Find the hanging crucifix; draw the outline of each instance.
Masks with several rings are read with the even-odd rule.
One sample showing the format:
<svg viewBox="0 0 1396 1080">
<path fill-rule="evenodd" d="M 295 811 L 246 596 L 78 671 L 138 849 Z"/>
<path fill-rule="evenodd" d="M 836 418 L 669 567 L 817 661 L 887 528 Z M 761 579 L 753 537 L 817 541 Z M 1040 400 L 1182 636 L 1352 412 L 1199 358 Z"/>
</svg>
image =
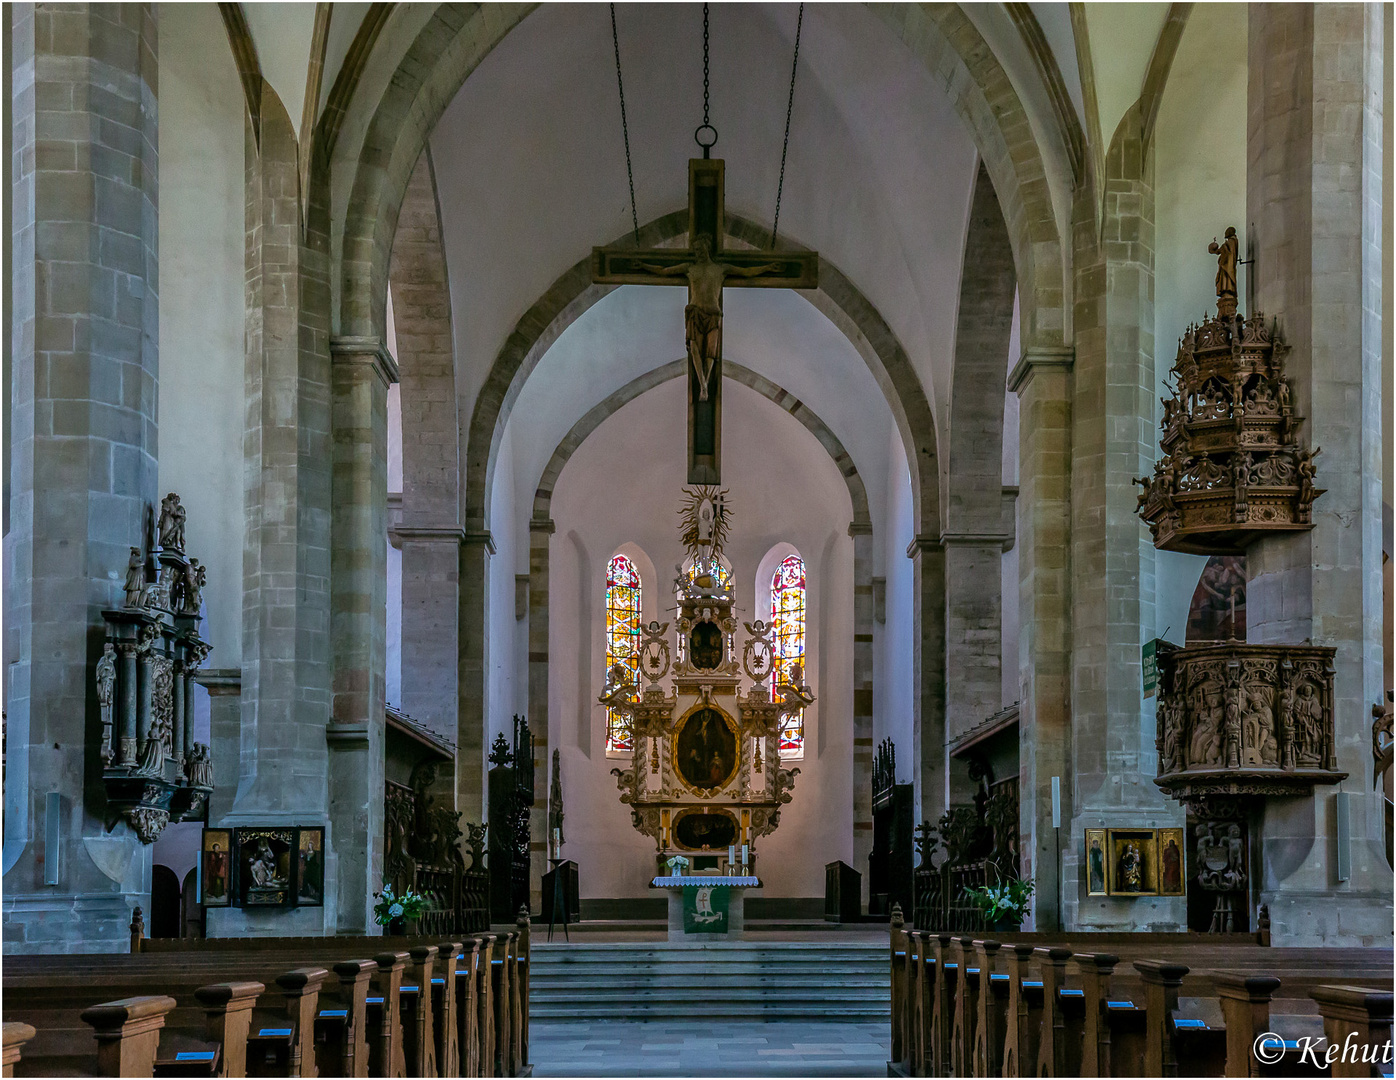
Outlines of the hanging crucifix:
<svg viewBox="0 0 1396 1080">
<path fill-rule="evenodd" d="M 602 284 L 670 285 L 673 278 L 687 278 L 689 296 L 685 312 L 685 335 L 688 364 L 688 484 L 693 485 L 720 485 L 722 314 L 722 289 L 730 286 L 811 289 L 818 286 L 818 257 L 816 252 L 735 250 L 724 248 L 724 161 L 706 158 L 689 160 L 689 247 L 652 249 L 593 248 L 593 282 Z"/>
</svg>

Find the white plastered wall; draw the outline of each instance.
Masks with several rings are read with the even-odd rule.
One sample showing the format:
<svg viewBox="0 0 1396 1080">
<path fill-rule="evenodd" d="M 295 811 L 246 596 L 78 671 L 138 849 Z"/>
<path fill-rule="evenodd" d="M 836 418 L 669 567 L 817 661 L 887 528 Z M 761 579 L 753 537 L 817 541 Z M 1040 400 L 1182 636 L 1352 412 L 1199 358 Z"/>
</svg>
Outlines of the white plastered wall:
<svg viewBox="0 0 1396 1080">
<path fill-rule="evenodd" d="M 1207 245 L 1234 224 L 1245 248 L 1247 67 L 1246 5 L 1221 3 L 1194 5 L 1181 39 L 1159 109 L 1154 135 L 1156 230 L 1155 298 L 1156 398 L 1166 394 L 1165 383 L 1186 325 L 1215 314 L 1215 257 L 1208 254 Z M 1185 636 L 1189 604 L 1206 561 L 1205 557 L 1158 551 L 1156 566 L 1157 584 L 1155 633 L 1181 645 Z M 1241 275 L 1241 309 L 1246 311 L 1244 266 Z M 1156 418 L 1162 413 L 1156 400 Z"/>
<path fill-rule="evenodd" d="M 235 669 L 241 662 L 243 502 L 244 346 L 244 98 L 218 11 L 214 5 L 173 4 L 162 6 L 159 23 L 161 63 L 159 89 L 160 192 L 159 207 L 160 283 L 159 491 L 178 491 L 188 512 L 187 549 L 208 567 L 203 633 L 214 647 L 206 666 Z"/>
</svg>

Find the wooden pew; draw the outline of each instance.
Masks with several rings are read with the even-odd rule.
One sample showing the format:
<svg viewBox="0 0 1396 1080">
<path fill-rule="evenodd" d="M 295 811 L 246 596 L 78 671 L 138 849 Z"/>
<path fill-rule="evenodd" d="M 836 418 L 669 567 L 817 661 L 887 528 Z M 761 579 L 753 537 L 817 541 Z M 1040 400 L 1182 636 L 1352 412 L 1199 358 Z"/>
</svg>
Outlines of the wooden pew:
<svg viewBox="0 0 1396 1080">
<path fill-rule="evenodd" d="M 1119 958 L 1108 953 L 1075 953 L 1072 957 L 1080 973 L 1084 1002 L 1081 1060 L 1081 1077 L 1107 1077 L 1115 1075 L 1111 1070 L 1110 1029 L 1106 1014 L 1106 1002 L 1109 998 L 1110 978 Z"/>
<path fill-rule="evenodd" d="M 457 1041 L 459 1046 L 460 1062 L 459 1075 L 467 1077 L 483 1076 L 481 1069 L 479 980 L 482 940 L 474 937 L 463 939 L 461 954 L 456 971 L 456 986 L 458 1025 Z"/>
<path fill-rule="evenodd" d="M 295 1039 L 290 1066 L 290 1076 L 316 1078 L 319 1074 L 316 1063 L 315 1046 L 315 1022 L 323 983 L 329 976 L 329 972 L 320 966 L 294 969 L 279 976 L 275 980 L 285 999 L 286 1013 L 295 1028 Z"/>
<path fill-rule="evenodd" d="M 316 1016 L 321 1040 L 318 1044 L 323 1047 L 318 1069 L 325 1075 L 361 1078 L 370 1076 L 370 1057 L 368 1045 L 367 999 L 377 964 L 371 960 L 352 960 L 336 963 L 333 969 L 340 982 L 337 1008 L 320 1010 Z"/>
<path fill-rule="evenodd" d="M 1391 1065 L 1393 993 L 1348 986 L 1323 986 L 1315 989 L 1311 994 L 1323 1019 L 1324 1031 L 1329 1045 L 1328 1058 L 1333 1078 L 1383 1075 L 1382 1069 Z"/>
<path fill-rule="evenodd" d="M 1146 1075 L 1158 1077 L 1177 1077 L 1178 1071 L 1174 1040 L 1179 988 L 1189 969 L 1184 965 L 1141 959 L 1133 964 L 1144 982 L 1147 1034 L 1144 1066 Z"/>
<path fill-rule="evenodd" d="M 909 1076 L 923 1077 L 929 1075 L 927 1053 L 931 990 L 926 981 L 934 978 L 934 963 L 928 958 L 929 946 L 925 931 L 913 930 L 908 932 L 906 1019 L 907 1064 L 906 1069 Z"/>
<path fill-rule="evenodd" d="M 905 1065 L 907 1059 L 906 1048 L 907 957 L 908 943 L 901 906 L 897 902 L 892 909 L 889 926 L 891 1021 L 890 1044 L 890 1061 Z"/>
<path fill-rule="evenodd" d="M 989 940 L 975 940 L 974 947 L 979 970 L 978 979 L 977 1008 L 972 1058 L 974 1075 L 984 1077 L 996 1077 L 1001 1075 L 1001 1057 L 1005 1035 L 1004 1013 L 1007 999 L 1006 975 L 995 972 L 995 959 L 1001 948 L 1000 942 Z"/>
<path fill-rule="evenodd" d="M 432 983 L 438 952 L 438 945 L 413 946 L 408 952 L 411 959 L 411 981 L 401 987 L 401 1000 L 404 1011 L 405 1055 L 407 1074 L 416 1077 L 439 1077 L 433 1021 Z"/>
<path fill-rule="evenodd" d="M 959 975 L 956 983 L 951 1031 L 951 1048 L 950 1075 L 957 1077 L 972 1076 L 973 1064 L 974 1034 L 979 983 L 972 937 L 960 936 L 952 939 L 951 948 Z"/>
<path fill-rule="evenodd" d="M 153 995 L 125 999 L 97 1005 L 83 1011 L 80 1018 L 93 1028 L 97 1044 L 97 1075 L 108 1077 L 150 1077 L 154 1075 L 154 1068 L 160 1033 L 167 1015 L 176 1005 L 175 999 L 167 996 Z"/>
<path fill-rule="evenodd" d="M 221 1047 L 222 1064 L 218 1075 L 228 1077 L 243 1077 L 247 1075 L 247 1050 L 253 1010 L 265 987 L 262 982 L 243 981 L 214 984 L 199 988 L 195 993 L 195 998 L 204 1009 L 206 1017 L 205 1034 L 207 1041 Z"/>
<path fill-rule="evenodd" d="M 930 1076 L 945 1077 L 954 1075 L 951 1065 L 951 1049 L 954 1018 L 954 1002 L 961 969 L 952 956 L 952 936 L 948 934 L 937 934 L 930 940 L 936 967 L 936 978 L 933 995 L 931 1047 L 928 1053 L 932 1059 L 932 1066 L 928 1071 Z"/>
<path fill-rule="evenodd" d="M 1072 954 L 1070 948 L 1038 947 L 1033 950 L 1039 967 L 1043 995 L 1042 1018 L 1039 1031 L 1039 1049 L 1035 1074 L 1039 1077 L 1061 1077 L 1075 1075 L 1070 1065 L 1072 1057 L 1068 1036 L 1066 1019 L 1062 1010 L 1060 991 L 1064 988 L 1067 962 Z"/>
<path fill-rule="evenodd" d="M 478 989 L 477 993 L 479 1040 L 479 1076 L 488 1078 L 498 1076 L 496 1069 L 496 1048 L 497 1026 L 495 1019 L 495 988 L 494 967 L 495 951 L 500 941 L 499 936 L 492 933 L 483 935 L 477 972 Z"/>
<path fill-rule="evenodd" d="M 1035 1076 L 1042 1019 L 1042 981 L 1031 979 L 1030 961 L 1035 950 L 1032 944 L 1016 944 L 1003 951 L 1009 978 L 1007 1004 L 1005 1010 L 1005 1033 L 1002 1061 L 1003 1077 Z"/>
<path fill-rule="evenodd" d="M 15 1064 L 21 1059 L 23 1045 L 34 1037 L 35 1029 L 28 1024 L 17 1022 L 5 1022 L 3 1026 L 3 1077 L 13 1077 Z"/>
<path fill-rule="evenodd" d="M 455 1077 L 461 1075 L 457 986 L 457 969 L 462 948 L 462 942 L 452 941 L 438 945 L 437 972 L 431 979 L 431 1004 L 433 1012 L 433 1030 L 435 1034 L 435 1051 L 440 1077 Z"/>
<path fill-rule="evenodd" d="M 1226 1027 L 1226 1077 L 1260 1077 L 1260 1062 L 1253 1050 L 1257 1037 L 1270 1030 L 1270 1005 L 1274 992 L 1282 983 L 1278 978 L 1223 971 L 1214 973 L 1213 980 L 1219 996 Z"/>
<path fill-rule="evenodd" d="M 405 1054 L 401 1018 L 401 1001 L 400 988 L 408 953 L 391 951 L 378 954 L 374 958 L 378 968 L 375 978 L 375 994 L 368 998 L 371 1020 L 376 1015 L 377 1025 L 370 1023 L 370 1069 L 372 1075 L 396 1080 L 406 1076 Z"/>
</svg>

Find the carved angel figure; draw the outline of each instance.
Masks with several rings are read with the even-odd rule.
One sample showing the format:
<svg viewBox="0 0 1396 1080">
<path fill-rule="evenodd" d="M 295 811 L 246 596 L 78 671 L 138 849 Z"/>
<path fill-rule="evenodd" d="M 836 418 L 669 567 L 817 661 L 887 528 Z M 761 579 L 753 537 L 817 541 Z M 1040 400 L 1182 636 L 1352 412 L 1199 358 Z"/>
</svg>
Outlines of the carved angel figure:
<svg viewBox="0 0 1396 1080">
<path fill-rule="evenodd" d="M 612 665 L 608 673 L 599 702 L 609 707 L 614 707 L 631 702 L 634 688 L 630 673 L 624 664 L 618 662 Z"/>
</svg>

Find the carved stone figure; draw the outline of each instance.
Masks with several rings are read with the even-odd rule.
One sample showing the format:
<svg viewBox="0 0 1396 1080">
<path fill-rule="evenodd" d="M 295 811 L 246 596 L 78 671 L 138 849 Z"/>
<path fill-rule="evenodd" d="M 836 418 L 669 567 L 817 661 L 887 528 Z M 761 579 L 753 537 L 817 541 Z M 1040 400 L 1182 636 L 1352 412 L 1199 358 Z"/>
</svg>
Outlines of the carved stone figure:
<svg viewBox="0 0 1396 1080">
<path fill-rule="evenodd" d="M 1300 766 L 1321 767 L 1324 721 L 1322 704 L 1312 683 L 1306 681 L 1301 684 L 1295 710 L 1295 748 L 1296 764 Z"/>
<path fill-rule="evenodd" d="M 1278 745 L 1275 736 L 1275 721 L 1269 693 L 1262 685 L 1252 685 L 1246 693 L 1247 706 L 1244 715 L 1246 763 L 1273 766 L 1278 764 Z"/>
<path fill-rule="evenodd" d="M 1296 459 L 1300 490 L 1299 499 L 1301 506 L 1306 510 L 1313 502 L 1315 495 L 1314 481 L 1316 474 L 1314 459 L 1321 450 L 1299 450 L 1296 455 Z"/>
<path fill-rule="evenodd" d="M 179 609 L 183 615 L 198 615 L 202 602 L 202 591 L 207 579 L 207 568 L 196 559 L 190 559 L 184 571 Z"/>
<path fill-rule="evenodd" d="M 1221 764 L 1222 737 L 1220 708 L 1221 688 L 1215 679 L 1209 678 L 1194 689 L 1192 708 L 1192 727 L 1189 745 L 1188 762 L 1191 767 L 1215 766 Z"/>
<path fill-rule="evenodd" d="M 112 744 L 114 691 L 116 679 L 115 649 L 111 641 L 103 645 L 103 653 L 96 666 L 95 677 L 102 727 L 101 760 L 104 767 L 110 764 L 113 756 Z"/>
<path fill-rule="evenodd" d="M 159 546 L 165 550 L 182 553 L 184 549 L 184 535 L 186 512 L 182 506 L 178 494 L 171 492 L 162 500 L 158 526 Z"/>
<path fill-rule="evenodd" d="M 197 787 L 213 788 L 214 782 L 210 748 L 207 744 L 196 742 L 190 746 L 185 762 L 185 771 L 190 784 Z"/>
<path fill-rule="evenodd" d="M 612 707 L 631 703 L 634 686 L 630 678 L 630 672 L 623 663 L 614 663 L 610 669 L 599 700 L 601 704 Z"/>
<path fill-rule="evenodd" d="M 1216 292 L 1218 299 L 1218 315 L 1224 319 L 1235 315 L 1237 304 L 1237 266 L 1239 255 L 1239 242 L 1234 227 L 1228 227 L 1220 244 L 1214 239 L 1208 247 L 1208 252 L 1218 256 L 1218 268 L 1216 276 Z"/>
<path fill-rule="evenodd" d="M 144 559 L 140 548 L 132 546 L 130 552 L 124 585 L 125 595 L 125 607 L 130 608 L 140 607 L 145 584 Z"/>
<path fill-rule="evenodd" d="M 1159 703 L 1161 737 L 1160 758 L 1160 773 L 1168 773 L 1176 771 L 1183 766 L 1179 755 L 1182 733 L 1181 703 L 1171 698 L 1166 698 Z"/>
<path fill-rule="evenodd" d="M 1396 744 L 1393 740 L 1393 714 L 1390 700 L 1386 704 L 1379 703 L 1372 706 L 1373 723 L 1372 728 L 1372 750 L 1374 761 L 1374 789 L 1379 788 L 1385 774 L 1393 767 L 1393 748 Z"/>
</svg>

